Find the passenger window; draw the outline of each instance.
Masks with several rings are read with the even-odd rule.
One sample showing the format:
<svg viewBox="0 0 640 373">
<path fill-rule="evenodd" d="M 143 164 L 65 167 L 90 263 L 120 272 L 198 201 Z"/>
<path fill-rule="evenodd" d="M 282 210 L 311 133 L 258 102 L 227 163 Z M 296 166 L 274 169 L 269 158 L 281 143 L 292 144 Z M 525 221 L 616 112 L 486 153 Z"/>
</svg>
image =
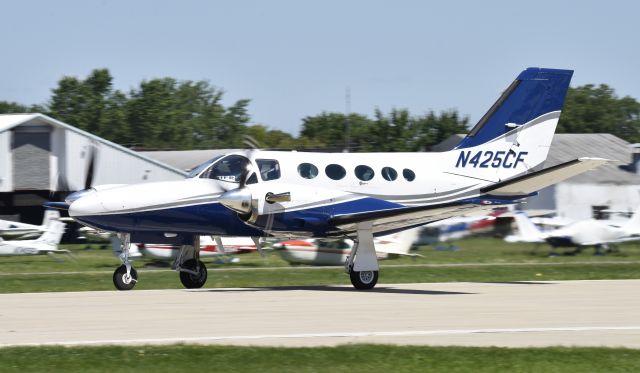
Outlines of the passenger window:
<svg viewBox="0 0 640 373">
<path fill-rule="evenodd" d="M 346 173 L 346 171 L 342 166 L 335 164 L 330 164 L 325 168 L 325 172 L 328 177 L 334 180 L 339 180 L 345 177 Z"/>
<path fill-rule="evenodd" d="M 411 182 L 412 181 L 415 179 L 415 174 L 412 170 L 408 169 L 404 169 L 403 171 L 403 175 L 406 180 Z"/>
<path fill-rule="evenodd" d="M 256 162 L 257 163 L 262 180 L 265 181 L 279 179 L 281 175 L 279 163 L 277 160 L 265 159 L 257 159 Z"/>
<path fill-rule="evenodd" d="M 298 172 L 300 176 L 307 179 L 311 179 L 315 178 L 318 174 L 318 169 L 315 165 L 308 163 L 303 163 L 298 166 Z"/>
<path fill-rule="evenodd" d="M 208 172 L 204 172 L 201 176 L 201 178 L 207 178 L 230 182 L 238 183 L 248 169 L 249 163 L 248 159 L 239 155 L 231 155 L 220 160 L 211 167 Z"/>
<path fill-rule="evenodd" d="M 381 169 L 382 176 L 385 180 L 392 181 L 396 180 L 397 176 L 398 175 L 396 170 L 390 167 L 385 167 Z"/>
<path fill-rule="evenodd" d="M 367 181 L 371 180 L 374 176 L 374 171 L 371 167 L 364 165 L 360 165 L 355 168 L 355 174 L 357 178 L 363 181 Z"/>
</svg>

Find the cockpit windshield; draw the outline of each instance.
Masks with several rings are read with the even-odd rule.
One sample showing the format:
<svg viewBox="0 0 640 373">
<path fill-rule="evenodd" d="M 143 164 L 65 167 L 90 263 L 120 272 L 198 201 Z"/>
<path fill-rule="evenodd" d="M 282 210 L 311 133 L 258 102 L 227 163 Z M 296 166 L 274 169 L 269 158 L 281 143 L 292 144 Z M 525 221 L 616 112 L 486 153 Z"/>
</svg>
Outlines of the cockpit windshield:
<svg viewBox="0 0 640 373">
<path fill-rule="evenodd" d="M 246 157 L 238 155 L 230 155 L 216 162 L 207 170 L 200 175 L 201 178 L 206 178 L 230 182 L 238 183 L 247 171 L 250 164 L 250 162 Z"/>
<path fill-rule="evenodd" d="M 188 172 L 187 178 L 193 178 L 198 176 L 202 171 L 208 167 L 213 163 L 224 156 L 225 155 L 222 155 L 215 157 L 197 166 Z"/>
</svg>

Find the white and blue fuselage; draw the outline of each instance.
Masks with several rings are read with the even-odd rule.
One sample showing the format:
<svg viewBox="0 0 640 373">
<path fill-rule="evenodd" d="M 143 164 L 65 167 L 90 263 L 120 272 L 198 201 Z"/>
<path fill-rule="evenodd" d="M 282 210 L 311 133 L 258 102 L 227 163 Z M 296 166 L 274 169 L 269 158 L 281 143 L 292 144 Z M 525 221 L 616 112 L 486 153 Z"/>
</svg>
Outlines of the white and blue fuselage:
<svg viewBox="0 0 640 373">
<path fill-rule="evenodd" d="M 558 175 L 537 175 L 532 182 L 523 179 L 541 169 L 548 152 L 571 76 L 571 70 L 533 69 L 524 70 L 470 133 L 454 150 L 438 153 L 328 153 L 248 150 L 231 153 L 197 167 L 187 180 L 97 187 L 74 194 L 67 200 L 70 216 L 82 223 L 102 230 L 131 234 L 133 242 L 178 243 L 195 235 L 305 237 L 339 237 L 354 234 L 359 224 L 368 223 L 374 235 L 387 234 L 445 218 L 521 199 L 558 180 Z M 583 165 L 577 172 L 589 168 Z"/>
</svg>

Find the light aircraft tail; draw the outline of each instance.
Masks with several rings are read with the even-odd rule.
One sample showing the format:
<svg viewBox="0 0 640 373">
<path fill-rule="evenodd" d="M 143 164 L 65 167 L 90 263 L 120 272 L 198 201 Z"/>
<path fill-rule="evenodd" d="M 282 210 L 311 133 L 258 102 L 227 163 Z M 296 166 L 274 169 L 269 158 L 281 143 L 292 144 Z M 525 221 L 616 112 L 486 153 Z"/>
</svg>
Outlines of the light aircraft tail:
<svg viewBox="0 0 640 373">
<path fill-rule="evenodd" d="M 48 227 L 50 222 L 53 220 L 59 220 L 60 218 L 60 214 L 58 210 L 51 210 L 47 209 L 44 213 L 42 224 L 41 226 L 44 227 Z"/>
<path fill-rule="evenodd" d="M 624 226 L 625 231 L 626 231 L 631 235 L 639 235 L 640 233 L 640 207 L 637 207 L 630 219 L 629 220 Z"/>
<path fill-rule="evenodd" d="M 500 181 L 520 175 L 541 167 L 547 156 L 565 99 L 573 71 L 541 68 L 528 68 L 521 73 L 473 128 L 451 153 L 455 167 L 452 173 L 494 181 Z"/>
<path fill-rule="evenodd" d="M 44 243 L 51 246 L 56 246 L 59 244 L 64 233 L 66 224 L 56 220 L 50 221 L 46 231 L 37 239 L 34 241 L 40 243 Z"/>
<path fill-rule="evenodd" d="M 538 229 L 524 212 L 518 212 L 514 214 L 514 217 L 519 234 L 519 238 L 520 238 L 524 241 L 530 242 L 535 241 L 540 239 L 541 235 L 541 231 Z"/>
<path fill-rule="evenodd" d="M 419 233 L 418 227 L 393 234 L 379 237 L 376 238 L 376 252 L 380 254 L 410 256 L 421 256 L 417 254 L 411 254 L 410 250 L 417 238 Z"/>
</svg>

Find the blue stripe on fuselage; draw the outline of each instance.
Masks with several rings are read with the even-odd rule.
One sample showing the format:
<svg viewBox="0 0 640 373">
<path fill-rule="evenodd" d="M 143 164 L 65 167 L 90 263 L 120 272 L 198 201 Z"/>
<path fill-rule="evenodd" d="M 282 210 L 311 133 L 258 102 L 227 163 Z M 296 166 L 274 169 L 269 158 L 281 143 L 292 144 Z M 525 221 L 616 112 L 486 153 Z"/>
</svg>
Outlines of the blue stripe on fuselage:
<svg viewBox="0 0 640 373">
<path fill-rule="evenodd" d="M 100 229 L 116 232 L 158 232 L 189 233 L 207 235 L 228 235 L 228 232 L 234 232 L 234 235 L 247 236 L 257 236 L 262 235 L 260 231 L 247 225 L 232 211 L 218 203 L 204 204 L 120 214 L 97 215 L 76 217 L 75 219 Z"/>
<path fill-rule="evenodd" d="M 192 234 L 238 236 L 263 236 L 264 232 L 245 223 L 232 211 L 218 203 L 203 204 L 131 213 L 86 216 L 76 217 L 79 221 L 103 230 L 117 232 L 166 232 Z M 282 231 L 308 233 L 315 235 L 321 235 L 328 230 L 327 220 L 332 216 L 383 210 L 403 207 L 402 205 L 374 198 L 362 198 L 362 199 L 282 213 L 274 214 L 272 222 L 268 221 L 269 216 L 264 216 L 255 223 L 260 227 L 269 227 L 273 230 Z"/>
</svg>

